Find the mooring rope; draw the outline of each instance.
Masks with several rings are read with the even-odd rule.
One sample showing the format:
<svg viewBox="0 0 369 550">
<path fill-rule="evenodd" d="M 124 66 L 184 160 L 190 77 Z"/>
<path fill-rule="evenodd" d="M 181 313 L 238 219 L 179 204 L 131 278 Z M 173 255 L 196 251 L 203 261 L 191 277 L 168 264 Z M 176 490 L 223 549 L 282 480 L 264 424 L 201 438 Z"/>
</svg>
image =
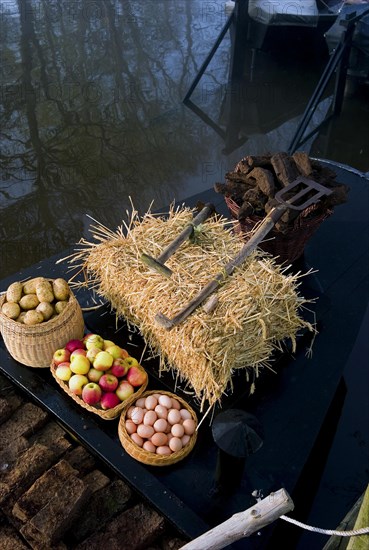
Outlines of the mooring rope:
<svg viewBox="0 0 369 550">
<path fill-rule="evenodd" d="M 319 528 L 308 525 L 289 517 L 284 515 L 279 518 L 291 523 L 292 523 L 309 531 L 315 532 L 328 535 L 332 535 L 344 537 L 356 536 L 365 534 L 369 534 L 369 527 L 361 528 L 361 529 L 345 531 L 324 529 Z"/>
</svg>

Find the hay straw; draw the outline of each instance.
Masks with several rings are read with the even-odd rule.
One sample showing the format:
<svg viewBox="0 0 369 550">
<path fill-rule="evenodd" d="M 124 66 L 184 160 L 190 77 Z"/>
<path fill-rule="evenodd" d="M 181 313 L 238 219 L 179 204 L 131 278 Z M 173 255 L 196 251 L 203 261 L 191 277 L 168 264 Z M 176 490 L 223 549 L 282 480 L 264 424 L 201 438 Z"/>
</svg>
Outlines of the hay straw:
<svg viewBox="0 0 369 550">
<path fill-rule="evenodd" d="M 274 351 L 281 348 L 281 342 L 290 338 L 294 349 L 299 329 L 316 330 L 300 316 L 300 309 L 306 302 L 298 293 L 300 275 L 288 274 L 269 256 L 257 249 L 218 289 L 218 302 L 214 310 L 208 313 L 201 307 L 197 308 L 187 320 L 169 331 L 157 325 L 154 320 L 156 313 L 161 312 L 171 318 L 189 302 L 223 267 L 244 245 L 233 232 L 231 226 L 225 227 L 226 219 L 219 217 L 209 219 L 196 234 L 196 243 L 185 242 L 165 264 L 174 272 L 170 279 L 151 270 L 141 259 L 142 252 L 157 257 L 192 219 L 193 210 L 183 207 L 175 209 L 173 204 L 167 217 L 147 213 L 140 221 L 136 212 L 132 213 L 129 224 L 119 227 L 115 233 L 99 224 L 92 226 L 91 233 L 96 242 L 80 241 L 80 249 L 68 260 L 77 268 L 83 270 L 86 275 L 86 283 L 111 304 L 117 315 L 138 328 L 152 354 L 160 357 L 160 371 L 172 369 L 181 383 L 194 392 L 203 411 L 206 402 L 212 407 L 228 389 L 232 390 L 232 372 L 239 368 L 253 369 L 255 380 L 261 367 L 268 367 Z"/>
</svg>

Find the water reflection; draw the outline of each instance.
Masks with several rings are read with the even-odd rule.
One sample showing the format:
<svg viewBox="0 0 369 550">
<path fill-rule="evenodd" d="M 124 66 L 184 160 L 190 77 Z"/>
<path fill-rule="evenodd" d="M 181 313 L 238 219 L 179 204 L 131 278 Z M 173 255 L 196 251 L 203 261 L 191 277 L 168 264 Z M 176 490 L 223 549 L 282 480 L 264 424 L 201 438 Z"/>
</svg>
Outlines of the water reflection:
<svg viewBox="0 0 369 550">
<path fill-rule="evenodd" d="M 40 0 L 0 0 L 1 72 L 1 91 L 0 276 L 5 276 L 72 245 L 88 232 L 88 214 L 113 229 L 119 225 L 131 203 L 143 214 L 153 201 L 155 210 L 210 187 L 244 155 L 280 150 L 287 146 L 320 73 L 325 53 L 311 50 L 311 44 L 299 38 L 277 53 L 274 42 L 268 50 L 254 52 L 242 39 L 240 48 L 244 77 L 230 80 L 230 74 L 236 74 L 232 50 L 234 35 L 226 35 L 192 97 L 199 110 L 190 109 L 181 101 L 227 19 L 223 0 Z M 322 101 L 323 114 L 328 106 Z"/>
<path fill-rule="evenodd" d="M 152 200 L 158 209 L 175 198 L 185 198 L 189 186 L 194 191 L 203 178 L 203 163 L 216 158 L 219 142 L 210 130 L 202 128 L 180 102 L 195 66 L 194 51 L 200 54 L 208 47 L 223 17 L 214 14 L 214 2 L 205 7 L 202 1 L 146 2 L 100 0 L 96 2 L 35 0 L 2 3 L 1 29 L 3 57 L 2 72 L 2 148 L 1 221 L 2 257 L 15 264 L 0 266 L 3 275 L 28 263 L 24 256 L 31 245 L 30 258 L 44 257 L 77 241 L 85 231 L 87 212 L 112 228 L 120 222 L 131 197 L 137 209 L 146 210 Z M 217 70 L 224 81 L 227 64 L 221 62 Z M 17 250 L 9 250 L 13 243 Z"/>
</svg>

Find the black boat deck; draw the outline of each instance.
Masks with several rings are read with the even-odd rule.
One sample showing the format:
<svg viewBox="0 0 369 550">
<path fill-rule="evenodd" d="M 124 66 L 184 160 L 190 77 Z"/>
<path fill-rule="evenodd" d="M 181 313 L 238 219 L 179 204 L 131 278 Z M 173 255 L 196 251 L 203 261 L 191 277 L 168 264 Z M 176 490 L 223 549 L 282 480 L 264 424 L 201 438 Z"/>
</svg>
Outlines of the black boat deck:
<svg viewBox="0 0 369 550">
<path fill-rule="evenodd" d="M 305 508 L 312 499 L 329 450 L 345 396 L 345 385 L 342 374 L 353 353 L 359 354 L 365 339 L 357 338 L 368 308 L 369 204 L 369 181 L 362 175 L 347 168 L 329 164 L 338 174 L 337 180 L 350 185 L 349 202 L 338 207 L 332 216 L 322 225 L 306 247 L 304 258 L 295 267 L 305 272 L 311 267 L 317 271 L 302 279 L 301 293 L 306 297 L 317 297 L 316 303 L 312 304 L 319 332 L 314 343 L 312 357 L 307 357 L 306 350 L 310 342 L 301 336 L 295 356 L 288 351 L 275 360 L 276 374 L 264 371 L 258 383 L 255 394 L 250 396 L 243 377 L 235 381 L 236 392 L 224 401 L 224 406 L 244 409 L 256 416 L 264 430 L 265 438 L 262 448 L 247 459 L 240 484 L 231 492 L 216 493 L 214 481 L 217 464 L 217 448 L 212 438 L 209 423 L 205 420 L 200 429 L 197 445 L 191 454 L 180 463 L 166 468 L 148 467 L 137 462 L 125 453 L 119 442 L 117 431 L 118 420 L 106 421 L 78 407 L 56 384 L 48 370 L 24 367 L 10 357 L 1 340 L 0 347 L 0 371 L 25 392 L 33 400 L 48 411 L 89 450 L 106 463 L 186 535 L 192 538 L 254 504 L 253 489 L 261 490 L 264 496 L 284 486 L 295 501 L 296 517 L 304 522 Z M 128 335 L 123 321 L 116 332 L 115 319 L 106 305 L 85 315 L 86 331 L 99 333 L 110 339 L 124 342 Z M 49 258 L 2 281 L 0 287 L 2 291 L 13 281 L 40 274 L 50 277 L 67 276 L 67 263 L 55 264 L 56 260 L 67 255 L 66 251 L 56 257 Z M 235 544 L 234 548 L 264 548 L 279 535 L 279 523 L 263 530 L 262 534 Z M 174 388 L 174 382 L 170 376 L 158 379 L 156 360 L 152 359 L 145 364 L 150 376 L 149 388 Z M 214 201 L 219 212 L 226 213 L 222 197 L 210 190 L 187 200 L 187 204 L 193 206 L 199 201 Z M 137 356 L 145 344 L 137 334 L 130 334 Z M 82 307 L 92 304 L 89 292 L 85 291 L 77 295 Z"/>
</svg>

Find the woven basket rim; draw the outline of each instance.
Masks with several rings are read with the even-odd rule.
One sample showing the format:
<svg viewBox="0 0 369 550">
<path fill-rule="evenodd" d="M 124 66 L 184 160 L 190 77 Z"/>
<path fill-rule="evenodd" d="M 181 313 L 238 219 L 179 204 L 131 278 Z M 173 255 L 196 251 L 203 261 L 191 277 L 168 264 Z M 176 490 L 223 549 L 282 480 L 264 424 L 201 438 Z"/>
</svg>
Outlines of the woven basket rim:
<svg viewBox="0 0 369 550">
<path fill-rule="evenodd" d="M 189 442 L 179 452 L 174 452 L 168 456 L 163 456 L 152 453 L 141 448 L 129 437 L 125 427 L 125 421 L 127 412 L 129 408 L 137 399 L 130 398 L 130 403 L 128 403 L 121 414 L 118 426 L 118 436 L 123 447 L 129 455 L 140 462 L 150 466 L 168 466 L 177 463 L 185 458 L 193 449 L 197 440 L 197 432 L 198 422 L 196 413 L 188 403 L 181 397 L 171 392 L 163 390 L 149 390 L 142 393 L 141 398 L 156 394 L 167 395 L 179 401 L 181 405 L 189 411 L 196 424 L 196 429 Z"/>
<path fill-rule="evenodd" d="M 54 350 L 66 344 L 64 343 L 73 338 L 82 338 L 84 333 L 84 320 L 82 311 L 78 301 L 71 290 L 67 306 L 54 318 L 36 325 L 27 325 L 7 317 L 0 311 L 0 329 L 1 335 L 7 350 L 14 360 L 25 366 L 35 368 L 50 368 L 50 363 Z M 6 298 L 6 296 L 1 296 L 0 303 L 0 309 Z"/>
<path fill-rule="evenodd" d="M 6 325 L 11 328 L 14 334 L 21 335 L 21 334 L 34 335 L 41 334 L 46 335 L 54 330 L 57 324 L 60 329 L 69 321 L 70 315 L 74 313 L 72 307 L 76 302 L 79 305 L 78 301 L 73 292 L 70 290 L 67 307 L 64 308 L 60 314 L 53 318 L 36 325 L 26 325 L 8 317 L 1 311 L 2 306 L 6 301 L 6 294 L 3 294 L 0 298 L 0 332 L 2 327 Z M 52 281 L 52 279 L 48 279 L 46 280 Z"/>
<path fill-rule="evenodd" d="M 66 383 L 58 378 L 55 373 L 56 365 L 54 361 L 52 361 L 50 366 L 50 370 L 53 377 L 64 392 L 75 401 L 78 405 L 87 410 L 97 415 L 105 420 L 114 420 L 120 415 L 123 410 L 129 403 L 134 396 L 136 399 L 140 397 L 145 390 L 147 386 L 148 382 L 148 375 L 146 380 L 133 395 L 113 408 L 104 410 L 85 403 L 80 397 L 76 395 L 71 391 Z"/>
</svg>

